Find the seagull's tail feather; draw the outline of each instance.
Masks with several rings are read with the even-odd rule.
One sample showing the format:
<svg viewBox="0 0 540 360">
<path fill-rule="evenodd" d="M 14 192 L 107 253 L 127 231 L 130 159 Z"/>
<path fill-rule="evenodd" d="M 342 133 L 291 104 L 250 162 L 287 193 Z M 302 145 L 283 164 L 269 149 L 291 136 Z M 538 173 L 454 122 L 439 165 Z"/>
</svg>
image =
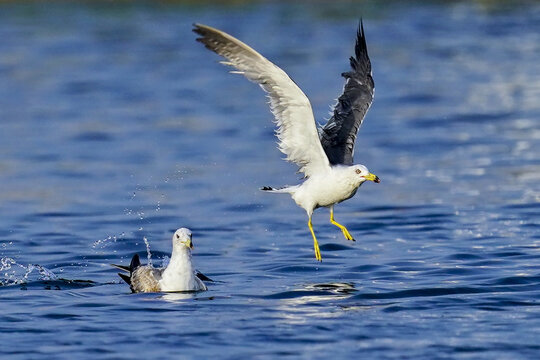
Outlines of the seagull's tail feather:
<svg viewBox="0 0 540 360">
<path fill-rule="evenodd" d="M 295 192 L 298 187 L 299 186 L 287 186 L 279 188 L 274 188 L 269 186 L 265 186 L 260 189 L 261 190 L 266 192 L 277 193 L 287 193 L 291 194 Z"/>
<path fill-rule="evenodd" d="M 140 259 L 137 253 L 133 257 L 129 266 L 120 265 L 114 264 L 109 264 L 112 266 L 125 272 L 129 272 L 129 276 L 123 273 L 118 273 L 122 280 L 124 280 L 127 284 L 131 285 L 131 275 L 135 269 L 141 265 Z"/>
<path fill-rule="evenodd" d="M 113 264 L 109 264 L 109 265 L 125 272 L 130 272 L 130 268 L 128 266 Z"/>
</svg>

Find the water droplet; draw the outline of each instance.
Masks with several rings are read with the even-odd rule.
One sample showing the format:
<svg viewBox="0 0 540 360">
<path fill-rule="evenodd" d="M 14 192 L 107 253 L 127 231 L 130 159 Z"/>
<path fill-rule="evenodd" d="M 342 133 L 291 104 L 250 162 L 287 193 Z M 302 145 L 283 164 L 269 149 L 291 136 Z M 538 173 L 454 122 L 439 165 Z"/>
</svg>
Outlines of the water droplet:
<svg viewBox="0 0 540 360">
<path fill-rule="evenodd" d="M 148 261 L 148 265 L 152 265 L 151 255 L 150 246 L 147 238 L 145 237 L 143 237 L 144 242 L 146 246 L 147 256 Z"/>
</svg>

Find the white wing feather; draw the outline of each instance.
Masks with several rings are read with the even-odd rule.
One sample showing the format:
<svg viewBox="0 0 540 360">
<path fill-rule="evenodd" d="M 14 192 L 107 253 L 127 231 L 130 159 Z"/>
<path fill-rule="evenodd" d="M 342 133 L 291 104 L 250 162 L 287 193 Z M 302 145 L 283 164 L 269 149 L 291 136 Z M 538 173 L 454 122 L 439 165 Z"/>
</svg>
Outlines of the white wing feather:
<svg viewBox="0 0 540 360">
<path fill-rule="evenodd" d="M 270 107 L 278 127 L 277 132 L 279 150 L 287 156 L 286 160 L 296 163 L 300 167 L 299 171 L 304 173 L 308 177 L 319 171 L 329 170 L 330 165 L 319 138 L 310 102 L 306 96 L 284 71 L 265 58 L 253 49 L 237 39 L 215 28 L 199 24 L 195 24 L 194 32 L 202 36 L 198 40 L 208 48 L 227 59 L 221 63 L 238 69 L 232 72 L 244 75 L 248 79 L 260 85 L 262 89 L 268 93 Z"/>
</svg>

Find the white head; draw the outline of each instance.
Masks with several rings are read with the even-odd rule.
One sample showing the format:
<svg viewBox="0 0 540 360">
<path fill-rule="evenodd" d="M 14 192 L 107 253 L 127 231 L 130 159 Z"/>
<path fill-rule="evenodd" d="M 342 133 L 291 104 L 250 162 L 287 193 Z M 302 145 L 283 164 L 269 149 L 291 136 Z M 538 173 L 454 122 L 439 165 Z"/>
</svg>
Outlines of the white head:
<svg viewBox="0 0 540 360">
<path fill-rule="evenodd" d="M 186 228 L 179 228 L 174 234 L 172 240 L 173 246 L 173 250 L 188 250 L 193 249 L 192 236 L 192 234 L 190 230 Z"/>
<path fill-rule="evenodd" d="M 359 165 L 354 165 L 349 167 L 354 173 L 354 175 L 358 181 L 359 185 L 360 185 L 367 180 L 372 181 L 376 183 L 380 183 L 380 179 L 375 175 L 369 172 L 369 171 L 365 166 L 361 165 L 357 164 Z"/>
</svg>

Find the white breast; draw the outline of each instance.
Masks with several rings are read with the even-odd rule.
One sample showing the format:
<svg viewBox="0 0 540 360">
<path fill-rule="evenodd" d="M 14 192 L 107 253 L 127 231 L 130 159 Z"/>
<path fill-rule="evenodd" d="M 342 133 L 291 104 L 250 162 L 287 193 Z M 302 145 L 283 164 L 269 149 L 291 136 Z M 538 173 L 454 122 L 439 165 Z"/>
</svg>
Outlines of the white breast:
<svg viewBox="0 0 540 360">
<path fill-rule="evenodd" d="M 292 196 L 298 205 L 306 209 L 312 207 L 316 208 L 321 207 L 330 206 L 350 198 L 355 194 L 361 182 L 357 176 L 349 176 L 346 168 L 338 167 L 333 167 L 331 170 L 323 174 L 311 177 L 304 182 L 299 188 L 296 193 Z"/>
<path fill-rule="evenodd" d="M 206 287 L 200 279 L 196 277 L 191 258 L 191 252 L 188 250 L 182 251 L 174 252 L 167 267 L 163 272 L 159 284 L 162 291 L 195 291 L 206 290 Z"/>
</svg>

